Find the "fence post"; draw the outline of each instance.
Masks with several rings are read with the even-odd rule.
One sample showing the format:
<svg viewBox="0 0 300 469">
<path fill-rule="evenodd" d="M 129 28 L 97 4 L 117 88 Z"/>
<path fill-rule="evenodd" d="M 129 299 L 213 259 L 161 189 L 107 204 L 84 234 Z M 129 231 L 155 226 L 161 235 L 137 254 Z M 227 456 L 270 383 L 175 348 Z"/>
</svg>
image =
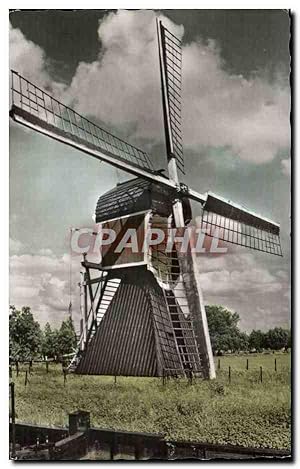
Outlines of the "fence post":
<svg viewBox="0 0 300 469">
<path fill-rule="evenodd" d="M 249 360 L 247 357 L 246 366 L 246 370 L 249 370 Z"/>
<path fill-rule="evenodd" d="M 19 375 L 19 364 L 17 359 L 15 363 L 16 364 L 16 368 L 17 378 Z"/>
<path fill-rule="evenodd" d="M 262 366 L 260 366 L 260 380 L 261 384 L 263 380 L 263 377 L 262 379 L 263 373 Z"/>
<path fill-rule="evenodd" d="M 47 359 L 46 361 L 46 371 L 48 374 L 49 370 L 49 364 Z"/>
<path fill-rule="evenodd" d="M 25 374 L 25 386 L 27 386 L 28 380 L 28 372 L 26 369 Z"/>
<path fill-rule="evenodd" d="M 231 382 L 231 368 L 229 365 L 228 373 L 229 385 Z"/>
<path fill-rule="evenodd" d="M 164 387 L 165 384 L 165 370 L 163 367 L 162 374 L 162 383 Z"/>
<path fill-rule="evenodd" d="M 63 368 L 64 382 L 64 387 L 66 385 L 67 377 L 67 372 L 65 368 Z"/>
<path fill-rule="evenodd" d="M 277 372 L 277 359 L 275 358 L 274 364 L 275 368 L 275 372 Z"/>
<path fill-rule="evenodd" d="M 12 433 L 11 431 L 12 439 L 12 450 L 11 455 L 13 460 L 16 456 L 16 440 L 15 421 L 15 393 L 14 382 L 10 383 L 11 397 L 11 417 Z"/>
<path fill-rule="evenodd" d="M 220 369 L 221 368 L 220 363 L 220 359 L 218 359 L 218 369 Z"/>
<path fill-rule="evenodd" d="M 114 383 L 116 386 L 117 382 L 117 377 L 115 374 L 114 379 Z"/>
</svg>

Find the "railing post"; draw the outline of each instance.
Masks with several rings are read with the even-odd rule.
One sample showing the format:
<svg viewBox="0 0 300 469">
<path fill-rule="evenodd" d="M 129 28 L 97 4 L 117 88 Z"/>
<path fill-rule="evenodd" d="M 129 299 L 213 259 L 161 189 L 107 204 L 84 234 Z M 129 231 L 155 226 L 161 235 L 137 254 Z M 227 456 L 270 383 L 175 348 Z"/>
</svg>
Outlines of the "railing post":
<svg viewBox="0 0 300 469">
<path fill-rule="evenodd" d="M 260 367 L 260 380 L 261 384 L 263 380 L 263 370 L 261 365 Z"/>
<path fill-rule="evenodd" d="M 11 399 L 11 429 L 12 447 L 11 456 L 13 460 L 16 456 L 16 438 L 15 419 L 15 391 L 14 382 L 10 383 Z"/>
</svg>

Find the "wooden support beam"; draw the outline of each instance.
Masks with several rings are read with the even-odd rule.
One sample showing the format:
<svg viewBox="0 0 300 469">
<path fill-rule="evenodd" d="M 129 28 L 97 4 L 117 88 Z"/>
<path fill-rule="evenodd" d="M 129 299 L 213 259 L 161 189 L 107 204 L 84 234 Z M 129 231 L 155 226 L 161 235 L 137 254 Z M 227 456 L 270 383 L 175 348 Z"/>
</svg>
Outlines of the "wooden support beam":
<svg viewBox="0 0 300 469">
<path fill-rule="evenodd" d="M 121 161 L 116 157 L 108 152 L 105 153 L 93 145 L 86 142 L 80 142 L 76 139 L 72 135 L 59 130 L 53 126 L 48 124 L 40 119 L 34 117 L 29 113 L 21 109 L 14 105 L 10 112 L 10 117 L 18 123 L 23 125 L 33 130 L 58 141 L 81 151 L 101 161 L 103 161 L 119 169 L 138 177 L 155 182 L 167 187 L 180 190 L 178 183 L 163 176 L 154 171 L 148 170 L 140 167 L 136 167 L 130 163 L 125 161 Z M 200 194 L 192 189 L 186 188 L 184 195 L 203 204 L 206 200 L 208 194 Z"/>
<path fill-rule="evenodd" d="M 86 283 L 83 287 L 84 299 L 84 319 L 83 323 L 84 337 L 83 341 L 84 343 L 84 348 L 86 345 L 88 330 L 88 313 L 87 294 L 87 288 Z M 84 274 L 84 278 L 86 281 L 86 274 Z"/>
<path fill-rule="evenodd" d="M 86 260 L 85 259 L 82 263 L 81 261 L 81 265 L 87 269 L 94 269 L 102 271 L 106 270 L 106 269 L 102 267 L 101 263 L 98 263 L 90 262 Z"/>
<path fill-rule="evenodd" d="M 99 277 L 96 278 L 92 279 L 91 279 L 85 283 L 88 285 L 98 284 L 99 282 L 104 280 L 103 277 L 103 276 Z"/>
</svg>

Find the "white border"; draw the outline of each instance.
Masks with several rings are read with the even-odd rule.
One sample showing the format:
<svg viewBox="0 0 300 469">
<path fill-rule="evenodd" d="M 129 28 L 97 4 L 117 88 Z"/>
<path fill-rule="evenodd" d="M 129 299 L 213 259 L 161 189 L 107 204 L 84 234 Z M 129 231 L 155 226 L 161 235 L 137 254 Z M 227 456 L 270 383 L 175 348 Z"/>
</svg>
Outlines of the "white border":
<svg viewBox="0 0 300 469">
<path fill-rule="evenodd" d="M 1 268 L 1 310 L 2 330 L 6 331 L 1 340 L 1 349 L 0 354 L 3 376 L 8 376 L 8 314 L 6 314 L 8 302 L 8 195 L 8 117 L 9 99 L 8 86 L 9 80 L 5 68 L 8 62 L 8 8 L 17 8 L 15 3 L 3 0 L 0 7 L 0 25 L 2 61 L 4 65 L 4 71 L 1 75 L 1 102 L 2 106 L 1 121 L 1 142 L 2 146 L 1 165 L 1 178 L 0 191 L 2 229 L 0 234 L 2 251 Z M 20 0 L 16 3 L 18 8 L 29 9 L 64 9 L 91 9 L 106 8 L 110 9 L 119 8 L 179 9 L 183 7 L 187 9 L 196 9 L 200 7 L 204 9 L 272 9 L 291 8 L 292 12 L 297 15 L 294 19 L 296 23 L 300 14 L 299 2 L 295 0 L 284 2 L 277 0 L 268 1 L 244 0 L 244 2 L 229 0 L 225 2 L 221 0 L 203 0 L 199 3 L 187 0 L 183 3 L 177 0 L 167 1 L 148 0 L 138 1 L 134 0 L 130 2 L 122 0 L 99 3 L 91 0 L 80 1 L 76 0 L 68 1 L 47 0 L 43 2 L 36 0 Z M 1 388 L 1 410 L 2 432 L 0 441 L 1 447 L 0 455 L 1 467 L 7 467 L 12 464 L 8 459 L 8 425 L 6 424 L 8 416 L 8 386 L 4 384 Z M 296 165 L 297 151 L 297 143 L 295 138 L 298 128 L 295 122 L 294 137 L 294 159 L 293 164 L 295 193 L 294 200 L 299 203 L 295 208 L 295 222 L 294 229 L 295 245 L 300 226 L 300 195 L 298 185 L 295 180 L 300 181 L 300 165 Z M 300 288 L 299 276 L 295 273 L 294 282 L 295 301 L 293 314 L 294 318 L 293 328 L 294 342 L 294 347 L 297 348 L 297 337 L 300 337 L 299 322 L 296 316 L 298 301 L 298 292 Z M 294 30 L 295 54 L 294 61 L 298 63 L 300 46 L 299 41 L 298 25 Z M 294 255 L 295 261 L 295 270 L 300 264 L 300 250 L 295 247 Z M 26 467 L 43 467 L 43 463 L 37 461 L 33 463 L 27 462 Z M 297 373 L 294 373 L 294 398 L 298 388 Z M 300 406 L 296 406 L 294 410 L 298 423 L 300 419 Z M 294 96 L 294 106 L 298 110 L 299 102 L 299 93 Z M 142 466 L 142 463 L 136 462 L 132 464 L 128 460 L 127 465 L 133 467 Z M 297 448 L 299 441 L 295 433 L 295 454 L 298 454 Z M 294 86 L 299 85 L 300 80 L 298 75 L 296 76 Z M 256 463 L 256 467 L 264 467 L 264 462 Z M 188 467 L 189 463 L 181 462 L 182 467 Z M 58 462 L 56 466 L 65 467 L 63 462 Z M 219 466 L 227 463 L 211 463 L 209 464 Z M 243 465 L 242 460 L 239 464 L 236 460 L 236 467 Z M 294 355 L 296 360 L 299 349 Z M 163 464 L 156 462 L 157 467 Z M 167 464 L 175 465 L 171 461 Z M 74 464 L 70 461 L 67 465 Z"/>
</svg>

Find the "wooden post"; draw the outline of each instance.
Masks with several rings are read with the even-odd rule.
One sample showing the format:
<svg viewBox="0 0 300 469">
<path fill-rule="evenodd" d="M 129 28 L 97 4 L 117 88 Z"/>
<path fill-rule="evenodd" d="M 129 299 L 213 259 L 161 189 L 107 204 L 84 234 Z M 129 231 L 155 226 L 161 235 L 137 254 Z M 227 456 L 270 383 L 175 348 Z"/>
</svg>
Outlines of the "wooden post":
<svg viewBox="0 0 300 469">
<path fill-rule="evenodd" d="M 49 370 L 49 364 L 47 359 L 46 361 L 46 371 L 48 374 Z"/>
<path fill-rule="evenodd" d="M 228 371 L 228 375 L 229 385 L 231 382 L 231 368 L 229 365 Z"/>
<path fill-rule="evenodd" d="M 263 380 L 263 375 L 262 366 L 260 366 L 260 380 L 261 384 Z"/>
<path fill-rule="evenodd" d="M 221 366 L 220 365 L 220 357 L 218 360 L 218 368 L 220 371 Z"/>
<path fill-rule="evenodd" d="M 197 343 L 200 354 L 203 358 L 203 368 L 204 378 L 208 379 L 212 379 L 216 378 L 215 366 L 214 361 L 208 327 L 207 318 L 202 293 L 198 272 L 196 254 L 189 245 L 187 253 L 181 253 L 179 247 L 177 253 L 180 269 L 185 290 L 190 314 L 197 339 Z M 180 226 L 179 221 L 183 215 L 181 202 L 179 203 L 177 216 L 175 208 L 176 204 L 173 204 L 173 211 L 176 227 L 184 226 L 184 222 Z M 176 247 L 177 249 L 177 243 L 175 243 Z"/>
<path fill-rule="evenodd" d="M 11 456 L 13 460 L 16 456 L 16 442 L 15 423 L 15 390 L 13 381 L 10 385 L 11 397 L 10 395 L 11 403 L 11 426 L 12 426 L 11 430 L 12 440 L 12 449 Z"/>
<path fill-rule="evenodd" d="M 84 330 L 84 349 L 86 346 L 86 344 L 88 332 L 88 306 L 87 293 L 87 289 L 86 280 L 87 282 L 86 274 L 84 274 L 84 285 L 83 289 L 84 293 L 84 322 L 83 326 Z"/>
<path fill-rule="evenodd" d="M 165 370 L 163 367 L 162 374 L 162 383 L 164 387 L 165 384 Z"/>
<path fill-rule="evenodd" d="M 246 364 L 246 370 L 249 370 L 249 360 L 247 357 Z"/>
<path fill-rule="evenodd" d="M 27 386 L 28 380 L 28 372 L 26 369 L 25 374 L 25 386 Z"/>
<path fill-rule="evenodd" d="M 117 382 L 117 377 L 115 374 L 114 379 L 114 383 L 116 386 Z"/>
<path fill-rule="evenodd" d="M 16 372 L 18 378 L 19 375 L 19 364 L 17 359 L 15 363 L 16 365 Z"/>
<path fill-rule="evenodd" d="M 274 364 L 275 368 L 275 372 L 277 372 L 277 359 L 275 358 Z"/>
</svg>

